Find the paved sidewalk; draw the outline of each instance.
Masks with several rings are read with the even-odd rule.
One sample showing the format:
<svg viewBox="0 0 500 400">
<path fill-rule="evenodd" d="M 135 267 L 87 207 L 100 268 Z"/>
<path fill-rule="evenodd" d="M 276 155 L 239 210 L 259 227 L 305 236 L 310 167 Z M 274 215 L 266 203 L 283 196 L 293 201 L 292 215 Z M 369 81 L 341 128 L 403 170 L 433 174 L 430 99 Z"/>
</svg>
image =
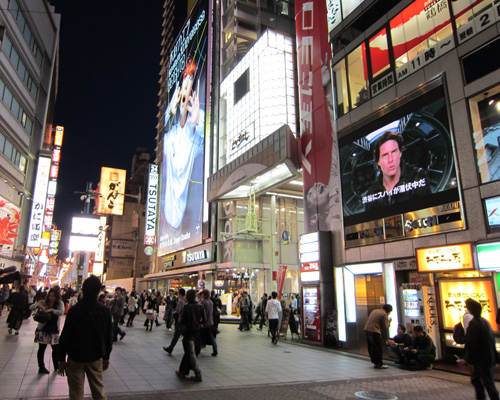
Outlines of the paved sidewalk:
<svg viewBox="0 0 500 400">
<path fill-rule="evenodd" d="M 105 389 L 110 399 L 150 399 L 152 394 L 156 399 L 184 399 L 188 390 L 190 399 L 245 399 L 249 398 L 270 399 L 291 397 L 295 399 L 352 399 L 357 390 L 374 390 L 392 393 L 403 399 L 409 398 L 432 399 L 446 398 L 469 399 L 474 397 L 472 388 L 467 377 L 434 370 L 415 372 L 404 371 L 392 366 L 386 370 L 375 370 L 366 357 L 352 356 L 326 349 L 292 344 L 282 340 L 274 347 L 264 331 L 239 332 L 234 325 L 220 325 L 222 333 L 218 335 L 219 357 L 210 357 L 211 347 L 202 350 L 199 358 L 203 376 L 202 384 L 179 380 L 174 372 L 179 366 L 183 351 L 180 341 L 170 357 L 161 349 L 170 343 L 174 332 L 167 332 L 164 325 L 153 328 L 153 332 L 146 332 L 142 325 L 143 317 L 137 316 L 134 328 L 124 328 L 127 334 L 123 341 L 115 343 L 111 357 L 111 365 L 104 375 Z M 33 341 L 36 322 L 29 320 L 24 322 L 20 336 L 8 335 L 4 315 L 0 319 L 0 399 L 34 399 L 67 398 L 68 392 L 66 379 L 52 372 L 48 375 L 39 375 L 36 358 L 37 345 Z M 45 357 L 46 366 L 53 371 L 48 347 Z M 91 393 L 86 386 L 86 394 Z"/>
</svg>

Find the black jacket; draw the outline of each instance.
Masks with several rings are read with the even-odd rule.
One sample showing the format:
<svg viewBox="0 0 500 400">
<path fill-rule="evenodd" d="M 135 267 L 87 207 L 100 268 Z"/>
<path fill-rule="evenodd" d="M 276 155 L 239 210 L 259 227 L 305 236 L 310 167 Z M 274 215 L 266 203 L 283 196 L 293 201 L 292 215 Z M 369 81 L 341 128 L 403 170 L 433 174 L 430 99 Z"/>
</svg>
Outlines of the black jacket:
<svg viewBox="0 0 500 400">
<path fill-rule="evenodd" d="M 465 355 L 464 359 L 470 364 L 480 364 L 489 366 L 493 366 L 500 361 L 498 353 L 495 347 L 495 338 L 491 327 L 488 321 L 481 317 L 474 317 L 470 322 L 467 328 L 465 343 Z"/>
<path fill-rule="evenodd" d="M 70 357 L 72 361 L 79 362 L 90 362 L 95 361 L 101 358 L 108 360 L 112 349 L 112 320 L 111 313 L 108 307 L 98 302 L 90 302 L 83 298 L 77 304 L 69 309 L 59 342 L 58 357 L 59 361 L 66 361 L 66 354 Z"/>
<path fill-rule="evenodd" d="M 199 334 L 200 328 L 201 330 L 201 325 L 206 323 L 206 319 L 205 312 L 203 305 L 195 302 L 191 302 L 186 304 L 183 309 L 181 321 L 182 321 L 182 332 L 184 336 L 195 334 L 193 335 Z"/>
<path fill-rule="evenodd" d="M 424 332 L 424 336 L 420 337 L 416 336 L 413 340 L 412 345 L 409 347 L 412 349 L 417 349 L 417 354 L 422 355 L 427 357 L 431 360 L 435 360 L 436 354 L 436 348 L 431 338 Z"/>
</svg>

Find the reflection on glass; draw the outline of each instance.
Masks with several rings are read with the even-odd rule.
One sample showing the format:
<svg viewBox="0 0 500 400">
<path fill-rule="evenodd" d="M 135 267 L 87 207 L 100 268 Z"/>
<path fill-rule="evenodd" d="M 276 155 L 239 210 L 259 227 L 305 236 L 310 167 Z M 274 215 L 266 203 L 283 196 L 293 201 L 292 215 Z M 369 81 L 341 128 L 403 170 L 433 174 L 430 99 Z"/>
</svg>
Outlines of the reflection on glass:
<svg viewBox="0 0 500 400">
<path fill-rule="evenodd" d="M 368 77 L 367 70 L 365 44 L 363 43 L 347 56 L 349 80 L 349 85 L 352 107 L 352 109 L 366 102 L 369 98 L 369 94 L 367 88 L 367 83 Z"/>
<path fill-rule="evenodd" d="M 448 4 L 446 0 L 440 0 L 436 1 L 429 6 L 425 0 L 417 0 L 407 7 L 400 13 L 390 21 L 391 35 L 395 60 L 396 60 L 396 67 L 400 67 L 413 59 L 420 53 L 431 47 L 440 41 L 452 34 Z"/>
<path fill-rule="evenodd" d="M 482 183 L 500 179 L 500 85 L 469 100 L 470 111 L 474 134 L 473 135 L 479 171 Z"/>
<path fill-rule="evenodd" d="M 369 40 L 370 57 L 372 72 L 373 78 L 390 67 L 389 55 L 388 48 L 386 29 L 384 28 L 375 36 Z"/>
<path fill-rule="evenodd" d="M 473 20 L 474 17 L 480 14 L 492 6 L 492 0 L 457 0 L 452 2 L 453 12 L 455 19 L 457 28 Z"/>
<path fill-rule="evenodd" d="M 343 116 L 347 112 L 349 111 L 349 107 L 347 87 L 347 81 L 345 63 L 345 59 L 343 59 L 333 67 L 334 85 L 335 90 L 336 112 L 336 118 Z"/>
</svg>

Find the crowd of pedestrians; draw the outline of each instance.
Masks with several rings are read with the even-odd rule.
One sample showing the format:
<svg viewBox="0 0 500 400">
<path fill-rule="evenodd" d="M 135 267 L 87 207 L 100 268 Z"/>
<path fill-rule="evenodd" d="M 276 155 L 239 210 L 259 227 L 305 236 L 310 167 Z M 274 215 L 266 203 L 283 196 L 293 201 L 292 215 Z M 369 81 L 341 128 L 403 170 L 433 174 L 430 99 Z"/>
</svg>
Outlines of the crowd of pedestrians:
<svg viewBox="0 0 500 400">
<path fill-rule="evenodd" d="M 183 356 L 176 374 L 179 378 L 199 382 L 203 381 L 198 356 L 203 348 L 211 345 L 213 358 L 219 355 L 218 337 L 218 326 L 223 308 L 221 300 L 213 290 L 170 290 L 164 294 L 157 290 L 143 291 L 140 295 L 134 291 L 128 292 L 120 287 L 108 292 L 97 277 L 90 276 L 84 283 L 80 292 L 70 288 L 62 289 L 58 287 L 36 289 L 33 285 L 22 285 L 17 281 L 3 285 L 0 291 L 0 316 L 6 305 L 9 313 L 6 319 L 8 334 L 18 335 L 25 319 L 32 315 L 37 324 L 34 333 L 34 342 L 38 344 L 37 357 L 39 375 L 51 373 L 44 362 L 47 348 L 50 344 L 53 369 L 67 378 L 71 399 L 82 399 L 85 376 L 88 380 L 93 399 L 105 399 L 102 373 L 108 368 L 113 341 L 123 340 L 127 333 L 123 328 L 127 314 L 126 328 L 133 328 L 135 316 L 143 312 L 146 331 L 151 332 L 154 325 L 159 326 L 165 324 L 167 331 L 175 330 L 169 344 L 162 349 L 170 356 L 182 336 Z M 494 380 L 493 368 L 500 359 L 495 347 L 495 339 L 490 325 L 481 315 L 482 307 L 480 303 L 469 298 L 466 302 L 467 311 L 463 318 L 465 337 L 465 356 L 457 362 L 462 367 L 469 365 L 471 373 L 471 381 L 476 391 L 477 399 L 483 399 L 488 394 L 491 399 L 499 399 Z M 385 344 L 396 359 L 395 364 L 403 368 L 416 369 L 431 368 L 436 359 L 436 348 L 431 338 L 421 326 L 415 325 L 411 336 L 406 332 L 406 325 L 398 325 L 397 335 L 387 340 Z M 235 302 L 240 318 L 238 329 L 242 331 L 250 330 L 253 325 L 258 325 L 258 331 L 267 326 L 272 344 L 276 345 L 280 337 L 279 322 L 282 315 L 284 302 L 279 300 L 277 291 L 272 291 L 270 298 L 265 292 L 255 306 L 247 291 L 242 290 L 235 298 Z M 376 369 L 385 369 L 389 367 L 382 361 L 383 353 L 382 332 L 390 327 L 392 306 L 386 304 L 371 313 L 364 328 L 371 360 Z M 292 296 L 286 303 L 294 319 L 300 317 L 298 296 Z"/>
</svg>

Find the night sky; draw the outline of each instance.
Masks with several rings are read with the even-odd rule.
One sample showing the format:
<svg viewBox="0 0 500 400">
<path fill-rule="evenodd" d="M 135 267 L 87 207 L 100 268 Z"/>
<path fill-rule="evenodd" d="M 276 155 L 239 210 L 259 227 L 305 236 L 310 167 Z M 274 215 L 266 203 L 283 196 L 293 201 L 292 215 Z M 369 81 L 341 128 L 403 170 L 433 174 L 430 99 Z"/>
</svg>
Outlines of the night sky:
<svg viewBox="0 0 500 400">
<path fill-rule="evenodd" d="M 59 82 L 54 124 L 64 126 L 65 130 L 55 207 L 54 223 L 64 232 L 60 247 L 59 258 L 65 257 L 73 213 L 82 213 L 84 205 L 76 191 L 85 191 L 86 182 L 93 182 L 94 190 L 100 178 L 100 170 L 102 166 L 126 169 L 129 179 L 133 154 L 138 147 L 146 148 L 154 159 L 159 83 L 163 0 L 51 0 L 61 16 Z"/>
</svg>

